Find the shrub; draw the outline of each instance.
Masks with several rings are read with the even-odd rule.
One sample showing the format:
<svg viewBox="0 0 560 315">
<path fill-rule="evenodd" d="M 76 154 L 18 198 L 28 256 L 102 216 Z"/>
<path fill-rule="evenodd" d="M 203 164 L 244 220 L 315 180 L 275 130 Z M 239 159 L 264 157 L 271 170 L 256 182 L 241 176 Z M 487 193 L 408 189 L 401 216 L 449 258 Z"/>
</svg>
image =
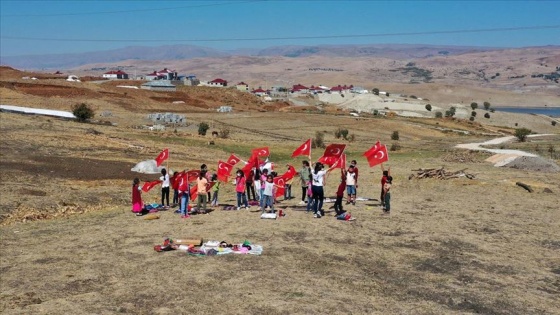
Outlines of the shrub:
<svg viewBox="0 0 560 315">
<path fill-rule="evenodd" d="M 474 117 L 472 118 L 476 117 L 477 114 L 476 111 L 472 111 L 471 113 L 471 117 Z"/>
<path fill-rule="evenodd" d="M 473 117 L 472 115 L 469 119 L 470 121 L 474 121 L 475 119 L 474 115 Z"/>
<path fill-rule="evenodd" d="M 312 148 L 325 148 L 324 139 L 324 133 L 320 131 L 317 131 L 315 135 L 315 137 L 312 141 Z"/>
<path fill-rule="evenodd" d="M 335 137 L 335 138 L 340 139 L 341 137 L 346 140 L 347 140 L 348 133 L 348 129 L 344 129 L 339 127 L 334 133 Z"/>
<path fill-rule="evenodd" d="M 491 106 L 492 105 L 488 102 L 486 100 L 483 104 L 483 105 L 485 109 L 485 110 L 489 110 Z"/>
<path fill-rule="evenodd" d="M 471 107 L 473 111 L 478 108 L 478 104 L 476 102 L 472 102 L 471 105 Z"/>
<path fill-rule="evenodd" d="M 553 158 L 553 157 L 555 150 L 554 146 L 552 144 L 550 145 L 549 146 L 547 151 L 551 154 L 551 158 Z"/>
<path fill-rule="evenodd" d="M 209 125 L 205 122 L 201 122 L 199 125 L 198 130 L 198 134 L 204 136 L 205 136 L 208 129 L 209 129 Z"/>
<path fill-rule="evenodd" d="M 490 118 L 490 114 L 489 113 L 485 113 L 484 117 L 488 119 Z"/>
<path fill-rule="evenodd" d="M 227 128 L 222 128 L 224 129 L 220 129 L 218 133 L 218 136 L 223 139 L 229 138 L 230 130 Z"/>
<path fill-rule="evenodd" d="M 427 104 L 426 106 L 425 104 L 425 107 L 427 111 L 431 111 L 432 109 L 432 108 L 431 104 Z"/>
<path fill-rule="evenodd" d="M 72 106 L 72 112 L 79 122 L 84 122 L 94 117 L 94 110 L 84 103 L 80 103 L 82 104 L 76 104 Z"/>
<path fill-rule="evenodd" d="M 519 128 L 517 129 L 516 129 L 514 134 L 516 138 L 517 137 L 520 142 L 525 142 L 528 135 L 531 134 L 532 130 L 525 128 Z"/>
<path fill-rule="evenodd" d="M 374 88 L 372 91 L 373 94 L 375 95 L 379 95 L 379 89 L 378 88 Z"/>
<path fill-rule="evenodd" d="M 551 123 L 552 126 L 556 126 L 557 122 L 553 120 Z"/>
<path fill-rule="evenodd" d="M 391 136 L 391 139 L 397 141 L 399 140 L 399 133 L 398 131 L 394 131 Z"/>
<path fill-rule="evenodd" d="M 397 143 L 393 143 L 390 148 L 390 151 L 397 151 L 401 149 L 401 146 Z"/>
<path fill-rule="evenodd" d="M 379 113 L 380 112 L 376 109 L 374 110 L 373 111 L 373 115 L 378 115 Z"/>
<path fill-rule="evenodd" d="M 442 112 L 438 111 L 435 113 L 435 117 L 438 118 L 442 118 L 443 116 Z"/>
<path fill-rule="evenodd" d="M 417 96 L 413 95 L 410 95 L 410 98 L 415 99 L 417 99 Z"/>
<path fill-rule="evenodd" d="M 350 134 L 348 137 L 348 141 L 350 142 L 354 142 L 356 138 L 355 134 Z"/>
</svg>

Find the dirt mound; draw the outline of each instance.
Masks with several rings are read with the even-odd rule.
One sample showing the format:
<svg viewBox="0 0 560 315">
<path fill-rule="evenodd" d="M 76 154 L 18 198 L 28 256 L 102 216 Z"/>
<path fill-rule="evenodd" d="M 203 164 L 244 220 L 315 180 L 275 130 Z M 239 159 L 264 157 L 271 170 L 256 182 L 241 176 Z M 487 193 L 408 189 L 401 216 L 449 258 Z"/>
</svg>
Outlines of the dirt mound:
<svg viewBox="0 0 560 315">
<path fill-rule="evenodd" d="M 511 162 L 503 166 L 507 167 L 525 170 L 539 171 L 546 172 L 560 172 L 560 167 L 554 161 L 542 158 L 543 157 L 531 157 L 523 156 L 515 159 Z"/>
</svg>

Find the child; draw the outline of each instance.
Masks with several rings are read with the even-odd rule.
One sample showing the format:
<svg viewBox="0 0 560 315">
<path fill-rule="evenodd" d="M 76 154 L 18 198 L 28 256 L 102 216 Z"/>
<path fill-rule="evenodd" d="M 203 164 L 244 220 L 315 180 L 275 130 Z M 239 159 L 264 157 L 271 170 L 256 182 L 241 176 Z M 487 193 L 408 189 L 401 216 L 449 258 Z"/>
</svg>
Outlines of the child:
<svg viewBox="0 0 560 315">
<path fill-rule="evenodd" d="M 336 200 L 334 206 L 335 211 L 337 216 L 345 212 L 343 209 L 342 205 L 342 201 L 346 187 L 347 183 L 346 171 L 343 169 L 341 169 L 341 179 L 336 195 Z"/>
<path fill-rule="evenodd" d="M 353 203 L 351 204 L 355 205 L 356 190 L 355 184 L 356 186 L 356 174 L 354 171 L 354 166 L 350 165 L 346 175 L 346 186 L 348 197 L 347 203 L 345 204 Z"/>
<path fill-rule="evenodd" d="M 261 199 L 261 194 L 260 196 L 261 190 L 261 184 L 260 180 L 261 176 L 261 172 L 259 168 L 254 168 L 253 174 L 254 172 L 254 177 L 253 181 L 254 187 L 256 194 L 256 200 L 260 201 Z"/>
<path fill-rule="evenodd" d="M 190 217 L 188 211 L 188 203 L 190 190 L 186 173 L 187 171 L 186 169 L 184 173 L 185 174 L 179 175 L 181 176 L 179 180 L 178 179 L 177 187 L 180 200 L 180 208 L 181 218 L 188 218 Z"/>
<path fill-rule="evenodd" d="M 383 207 L 385 206 L 384 201 L 384 186 L 387 180 L 387 177 L 390 176 L 390 166 L 387 171 L 384 168 L 383 164 L 380 164 L 383 176 L 382 175 L 381 182 L 381 194 L 380 198 L 381 204 L 379 205 Z"/>
<path fill-rule="evenodd" d="M 312 186 L 313 200 L 314 204 L 313 206 L 314 214 L 314 218 L 320 218 L 324 216 L 324 212 L 322 208 L 324 196 L 324 188 L 325 176 L 326 172 L 322 163 L 317 162 L 314 167 L 312 174 Z"/>
<path fill-rule="evenodd" d="M 268 169 L 264 168 L 262 171 L 260 179 L 260 207 L 262 211 L 264 208 L 264 186 L 267 180 L 268 173 Z"/>
<path fill-rule="evenodd" d="M 142 212 L 143 206 L 141 194 L 141 188 L 139 185 L 140 182 L 138 178 L 134 178 L 132 188 L 132 212 L 137 214 L 141 214 Z"/>
<path fill-rule="evenodd" d="M 206 212 L 207 196 L 207 189 L 208 181 L 206 177 L 206 171 L 202 170 L 201 171 L 198 178 L 197 179 L 197 192 L 198 196 L 197 203 L 197 212 L 200 214 L 205 214 Z M 201 205 L 202 203 L 202 207 L 201 209 Z"/>
<path fill-rule="evenodd" d="M 256 198 L 254 186 L 254 177 L 255 175 L 253 170 L 251 170 L 248 177 L 246 179 L 246 188 L 247 198 L 248 200 L 256 200 Z M 252 199 L 251 199 L 251 195 L 252 195 Z"/>
<path fill-rule="evenodd" d="M 386 181 L 383 187 L 384 195 L 384 204 L 383 213 L 387 215 L 391 214 L 390 213 L 390 205 L 391 195 L 390 191 L 392 184 L 392 177 L 390 176 L 388 176 Z"/>
<path fill-rule="evenodd" d="M 217 174 L 213 174 L 212 177 L 212 182 L 214 182 L 214 184 L 211 189 L 213 193 L 211 202 L 211 206 L 214 207 L 219 205 L 218 202 L 218 197 L 220 185 L 220 183 L 221 182 L 217 181 Z"/>
<path fill-rule="evenodd" d="M 179 173 L 178 172 L 174 172 L 170 179 L 171 187 L 173 190 L 174 191 L 172 205 L 174 207 L 178 205 L 179 203 L 179 194 L 178 189 L 176 183 L 177 183 L 176 179 L 176 175 L 177 177 Z"/>
<path fill-rule="evenodd" d="M 314 204 L 313 201 L 312 182 L 312 176 L 310 172 L 309 174 L 307 184 L 307 189 L 306 193 L 307 197 L 307 202 L 306 211 L 308 214 L 311 210 Z"/>
<path fill-rule="evenodd" d="M 161 197 L 161 205 L 164 206 L 164 201 L 168 202 L 167 203 L 167 208 L 169 208 L 169 203 L 170 183 L 170 179 L 165 168 L 164 167 L 161 171 L 162 176 L 160 178 L 161 182 L 162 180 Z"/>
<path fill-rule="evenodd" d="M 357 166 L 357 162 L 356 160 L 352 160 L 350 164 L 353 166 L 354 166 L 355 180 L 355 195 L 357 196 L 358 183 L 359 171 Z"/>
<path fill-rule="evenodd" d="M 239 170 L 237 170 L 235 182 L 237 199 L 237 210 L 241 210 L 241 206 L 242 202 L 244 204 L 246 209 L 249 209 L 248 203 L 247 201 L 247 197 L 245 193 L 246 185 L 246 180 L 243 171 Z"/>
<path fill-rule="evenodd" d="M 274 207 L 274 200 L 275 190 L 276 192 L 275 186 L 273 182 L 273 177 L 272 175 L 268 175 L 265 184 L 264 183 L 263 202 L 262 213 L 264 213 L 267 206 L 269 206 L 271 210 L 270 209 L 270 213 L 274 213 L 275 212 Z"/>
</svg>

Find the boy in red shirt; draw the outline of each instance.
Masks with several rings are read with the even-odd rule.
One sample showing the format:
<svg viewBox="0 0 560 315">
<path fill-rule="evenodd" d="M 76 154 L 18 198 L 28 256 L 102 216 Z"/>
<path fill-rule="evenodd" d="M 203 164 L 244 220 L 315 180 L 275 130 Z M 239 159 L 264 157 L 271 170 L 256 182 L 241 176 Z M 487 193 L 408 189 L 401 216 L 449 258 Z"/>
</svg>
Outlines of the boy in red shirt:
<svg viewBox="0 0 560 315">
<path fill-rule="evenodd" d="M 342 205 L 342 199 L 343 199 L 346 188 L 346 170 L 342 169 L 341 170 L 341 181 L 337 190 L 336 196 L 336 200 L 334 206 L 335 211 L 337 216 L 343 213 L 344 213 L 344 211 Z"/>
</svg>

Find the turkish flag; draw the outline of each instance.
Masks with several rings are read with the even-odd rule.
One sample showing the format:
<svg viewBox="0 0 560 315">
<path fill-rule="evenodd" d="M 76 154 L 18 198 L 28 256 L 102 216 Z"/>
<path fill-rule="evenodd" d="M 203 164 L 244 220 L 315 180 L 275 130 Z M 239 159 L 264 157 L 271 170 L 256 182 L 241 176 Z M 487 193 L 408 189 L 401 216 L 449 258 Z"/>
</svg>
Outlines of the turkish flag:
<svg viewBox="0 0 560 315">
<path fill-rule="evenodd" d="M 187 173 L 183 172 L 181 172 L 179 176 L 176 179 L 176 188 L 177 190 L 182 192 L 186 192 L 188 188 L 188 177 Z"/>
<path fill-rule="evenodd" d="M 303 155 L 306 156 L 310 156 L 311 152 L 311 139 L 308 139 L 308 140 L 295 150 L 294 151 L 291 157 L 293 158 L 297 156 Z"/>
<path fill-rule="evenodd" d="M 218 164 L 218 170 L 217 172 L 218 178 L 220 181 L 227 182 L 227 177 L 231 176 L 231 171 L 233 170 L 234 166 L 228 163 L 223 161 L 219 161 Z"/>
<path fill-rule="evenodd" d="M 198 185 L 196 184 L 190 188 L 190 199 L 191 201 L 195 201 L 198 196 Z M 209 182 L 207 185 L 207 192 L 210 191 L 210 190 L 215 183 L 216 182 Z"/>
<path fill-rule="evenodd" d="M 168 149 L 164 149 L 156 158 L 155 160 L 156 162 L 156 166 L 158 166 L 159 167 L 164 161 L 168 159 L 169 155 L 169 151 Z"/>
<path fill-rule="evenodd" d="M 252 150 L 253 155 L 255 155 L 259 157 L 269 156 L 270 154 L 269 148 L 267 147 L 263 147 L 261 148 L 257 148 Z"/>
<path fill-rule="evenodd" d="M 345 149 L 346 145 L 347 144 L 331 144 L 326 147 L 324 152 L 323 157 L 327 157 L 334 156 L 338 158 L 341 156 Z"/>
<path fill-rule="evenodd" d="M 170 182 L 173 189 L 178 189 L 179 182 L 181 181 L 181 177 L 186 175 L 187 174 L 183 171 L 181 172 L 175 172 L 170 178 Z"/>
<path fill-rule="evenodd" d="M 385 145 L 381 145 L 381 148 L 374 153 L 368 156 L 367 157 L 368 162 L 370 167 L 380 164 L 384 162 L 388 161 L 388 154 L 387 149 Z"/>
<path fill-rule="evenodd" d="M 143 186 L 142 187 L 142 191 L 147 192 L 153 188 L 155 186 L 163 182 L 161 180 L 157 180 L 155 181 L 149 182 L 145 182 Z"/>
<path fill-rule="evenodd" d="M 282 177 L 286 180 L 289 180 L 293 178 L 297 173 L 297 172 L 293 166 L 289 165 L 288 166 L 288 171 L 287 171 L 283 174 L 280 176 Z"/>
<path fill-rule="evenodd" d="M 278 176 L 273 179 L 273 182 L 276 186 L 276 190 L 275 197 L 283 196 L 285 191 L 285 185 L 286 179 L 282 176 Z"/>
<path fill-rule="evenodd" d="M 200 175 L 200 171 L 198 170 L 191 170 L 186 173 L 187 181 L 189 183 L 195 181 Z"/>
<path fill-rule="evenodd" d="M 249 178 L 251 170 L 253 169 L 253 165 L 250 164 L 246 164 L 241 170 L 244 174 L 246 179 Z"/>
<path fill-rule="evenodd" d="M 335 164 L 340 158 L 341 157 L 335 156 L 326 156 L 328 157 L 323 156 L 318 159 L 318 162 L 320 162 L 326 165 L 328 165 L 330 166 Z"/>
<path fill-rule="evenodd" d="M 345 169 L 346 169 L 346 154 L 342 154 L 338 160 L 333 164 L 331 165 L 330 170 L 338 168 Z"/>
<path fill-rule="evenodd" d="M 236 156 L 236 155 L 232 153 L 228 159 L 227 162 L 228 163 L 232 165 L 235 165 L 241 161 L 241 159 Z"/>
<path fill-rule="evenodd" d="M 377 151 L 381 149 L 381 145 L 379 141 L 377 141 L 374 146 L 373 146 L 365 152 L 364 151 L 363 156 L 367 157 L 371 155 L 376 153 Z"/>
</svg>

